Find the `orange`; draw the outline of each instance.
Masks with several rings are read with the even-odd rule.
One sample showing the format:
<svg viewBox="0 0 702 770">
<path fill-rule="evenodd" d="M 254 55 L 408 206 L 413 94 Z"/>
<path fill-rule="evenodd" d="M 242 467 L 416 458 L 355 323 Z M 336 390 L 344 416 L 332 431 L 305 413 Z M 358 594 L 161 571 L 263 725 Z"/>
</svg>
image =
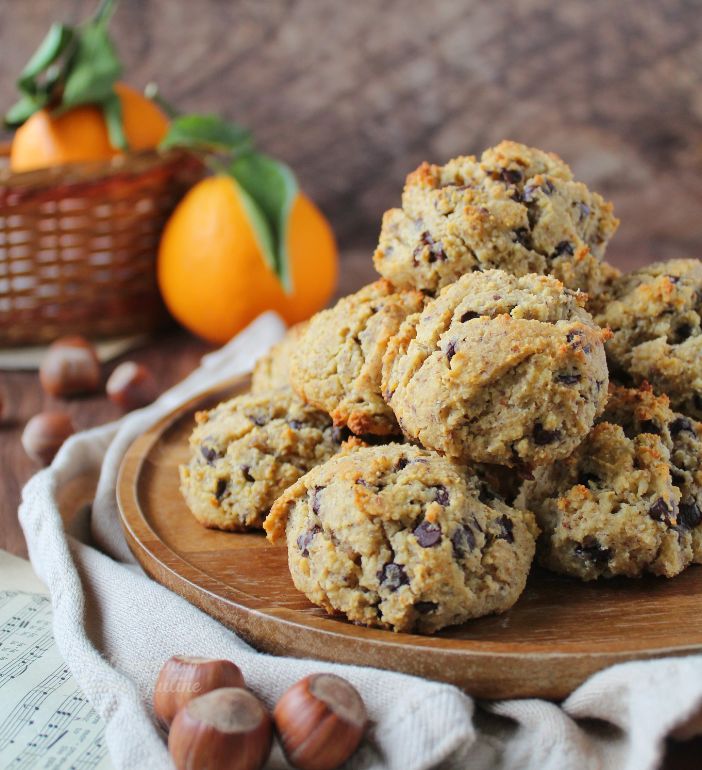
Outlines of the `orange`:
<svg viewBox="0 0 702 770">
<path fill-rule="evenodd" d="M 41 110 L 33 114 L 16 132 L 11 146 L 10 165 L 12 171 L 18 172 L 75 162 L 106 160 L 120 153 L 111 146 L 102 110 L 95 106 L 79 106 L 59 116 L 53 116 L 46 110 Z M 122 83 L 117 83 L 114 88 L 121 102 L 124 130 L 131 151 L 155 148 L 168 131 L 168 120 L 161 110 L 152 102 L 136 90 Z"/>
<path fill-rule="evenodd" d="M 308 318 L 327 303 L 334 289 L 337 272 L 336 244 L 330 225 L 312 202 L 300 192 L 294 200 L 288 226 L 287 242 L 294 291 L 290 295 L 285 293 L 277 277 L 265 261 L 241 199 L 237 183 L 230 177 L 222 175 L 208 178 L 195 185 L 178 205 L 165 227 L 158 253 L 158 280 L 163 298 L 172 315 L 189 330 L 215 344 L 226 342 L 264 311 L 274 309 L 290 324 Z"/>
</svg>

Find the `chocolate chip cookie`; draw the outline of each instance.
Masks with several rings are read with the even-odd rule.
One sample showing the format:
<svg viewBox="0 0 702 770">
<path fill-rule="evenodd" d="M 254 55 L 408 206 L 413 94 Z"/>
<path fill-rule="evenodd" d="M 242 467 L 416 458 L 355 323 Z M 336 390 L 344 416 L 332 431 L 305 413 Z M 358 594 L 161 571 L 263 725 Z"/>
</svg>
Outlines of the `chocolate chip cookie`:
<svg viewBox="0 0 702 770">
<path fill-rule="evenodd" d="M 334 458 L 306 474 L 276 501 L 264 525 L 271 540 L 286 538 L 292 579 L 299 590 L 329 613 L 345 615 L 352 622 L 400 631 L 416 631 L 427 633 L 486 614 L 506 611 L 522 593 L 533 556 L 536 528 L 532 514 L 515 510 L 491 495 L 485 495 L 478 477 L 435 453 L 407 445 L 390 444 L 382 447 L 360 448 Z"/>
<path fill-rule="evenodd" d="M 435 292 L 470 271 L 499 268 L 517 275 L 531 273 L 554 274 L 570 288 L 584 290 L 595 297 L 613 277 L 613 268 L 599 266 L 607 244 L 618 226 L 611 204 L 579 182 L 574 181 L 570 168 L 556 155 L 513 142 L 505 141 L 483 153 L 480 160 L 473 156 L 458 157 L 441 166 L 424 163 L 408 176 L 402 198 L 402 208 L 389 210 L 384 214 L 380 237 L 374 260 L 377 271 L 399 287 Z"/>
<path fill-rule="evenodd" d="M 597 317 L 598 323 L 611 327 L 613 335 L 606 348 L 613 369 L 638 384 L 648 380 L 656 392 L 668 394 L 674 408 L 702 419 L 702 261 L 678 259 L 649 265 L 624 276 L 615 281 L 612 291 L 612 300 Z"/>
<path fill-rule="evenodd" d="M 273 502 L 285 489 L 313 467 L 326 460 L 339 450 L 342 437 L 327 415 L 305 404 L 289 390 L 280 389 L 266 393 L 241 395 L 219 405 L 210 411 L 196 413 L 197 425 L 190 438 L 191 457 L 189 463 L 180 467 L 181 492 L 196 519 L 208 528 L 239 531 L 260 528 Z"/>
<path fill-rule="evenodd" d="M 397 330 L 406 316 L 421 309 L 425 300 L 422 294 L 414 291 L 398 292 L 386 281 L 380 280 L 363 288 L 358 292 L 342 299 L 332 308 L 319 313 L 311 319 L 307 328 L 293 351 L 290 372 L 291 387 L 308 403 L 330 414 L 336 426 L 346 426 L 356 434 L 390 435 L 400 433 L 394 415 L 383 399 L 380 392 L 381 362 L 388 340 Z"/>
<path fill-rule="evenodd" d="M 301 338 L 308 322 L 301 322 L 289 328 L 284 337 L 267 352 L 255 365 L 252 376 L 251 392 L 258 393 L 288 387 L 290 384 L 289 380 L 290 358 L 293 350 Z"/>
<path fill-rule="evenodd" d="M 584 296 L 567 289 L 554 277 L 535 275 L 517 277 L 499 270 L 466 274 L 439 294 L 423 311 L 408 318 L 388 346 L 383 363 L 383 393 L 405 434 L 425 446 L 461 460 L 515 466 L 530 466 L 548 463 L 569 455 L 588 432 L 606 403 L 608 376 L 603 345 L 606 335 L 583 308 Z"/>
<path fill-rule="evenodd" d="M 517 499 L 517 505 L 529 505 L 535 512 L 542 530 L 538 551 L 540 562 L 550 569 L 587 580 L 603 577 L 623 576 L 634 577 L 646 572 L 671 577 L 702 557 L 701 542 L 700 484 L 702 468 L 702 447 L 700 426 L 670 410 L 666 396 L 656 397 L 650 388 L 632 389 L 612 387 L 607 409 L 581 446 L 565 461 L 535 471 L 533 480 L 525 482 Z"/>
</svg>

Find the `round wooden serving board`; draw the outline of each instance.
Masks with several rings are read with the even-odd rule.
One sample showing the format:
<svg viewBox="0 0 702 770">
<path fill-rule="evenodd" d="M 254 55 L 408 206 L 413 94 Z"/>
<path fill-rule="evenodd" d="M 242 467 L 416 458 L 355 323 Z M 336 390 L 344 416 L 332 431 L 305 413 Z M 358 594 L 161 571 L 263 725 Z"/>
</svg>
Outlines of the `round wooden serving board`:
<svg viewBox="0 0 702 770">
<path fill-rule="evenodd" d="M 651 578 L 583 583 L 534 569 L 524 593 L 514 608 L 502 615 L 478 619 L 431 636 L 402 634 L 361 627 L 326 615 L 295 589 L 288 572 L 285 546 L 271 546 L 261 534 L 227 533 L 203 528 L 191 516 L 179 492 L 178 465 L 186 461 L 194 412 L 248 389 L 249 380 L 244 377 L 179 408 L 136 440 L 123 459 L 118 486 L 118 498 L 126 537 L 137 559 L 152 577 L 224 623 L 257 648 L 270 653 L 379 667 L 450 682 L 481 698 L 543 697 L 561 700 L 593 673 L 613 664 L 638 659 L 702 652 L 702 567 L 692 567 L 675 579 Z"/>
</svg>

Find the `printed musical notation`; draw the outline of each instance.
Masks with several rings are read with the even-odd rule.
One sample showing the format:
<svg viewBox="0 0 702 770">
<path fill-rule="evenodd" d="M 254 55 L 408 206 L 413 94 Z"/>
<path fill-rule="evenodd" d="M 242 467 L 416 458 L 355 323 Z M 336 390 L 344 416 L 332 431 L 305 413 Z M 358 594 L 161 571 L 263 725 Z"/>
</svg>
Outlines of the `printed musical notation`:
<svg viewBox="0 0 702 770">
<path fill-rule="evenodd" d="M 0 591 L 0 767 L 10 770 L 107 770 L 111 767 L 104 739 L 104 730 L 101 720 L 82 694 L 55 646 L 51 630 L 51 606 L 48 598 L 40 594 L 17 591 Z"/>
</svg>

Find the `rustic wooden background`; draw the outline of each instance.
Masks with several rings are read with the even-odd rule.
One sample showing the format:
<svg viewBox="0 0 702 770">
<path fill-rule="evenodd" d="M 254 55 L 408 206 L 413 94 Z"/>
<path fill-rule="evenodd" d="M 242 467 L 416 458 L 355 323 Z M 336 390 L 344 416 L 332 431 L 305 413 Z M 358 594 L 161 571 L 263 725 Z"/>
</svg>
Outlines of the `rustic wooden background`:
<svg viewBox="0 0 702 770">
<path fill-rule="evenodd" d="M 491 0 L 357 0 L 351 3 L 328 0 L 196 0 L 122 0 L 112 26 L 127 68 L 126 78 L 137 86 L 156 79 L 166 96 L 186 111 L 219 111 L 253 128 L 261 146 L 287 160 L 296 169 L 305 188 L 331 218 L 345 252 L 372 250 L 382 211 L 398 202 L 404 175 L 423 159 L 443 161 L 459 153 L 477 152 L 507 136 L 559 152 L 585 181 L 612 198 L 623 223 L 609 253 L 622 267 L 660 257 L 702 255 L 702 4 L 697 0 Z M 14 78 L 53 18 L 80 19 L 92 9 L 95 0 L 4 0 L 0 5 L 0 107 L 12 102 Z"/>
</svg>

